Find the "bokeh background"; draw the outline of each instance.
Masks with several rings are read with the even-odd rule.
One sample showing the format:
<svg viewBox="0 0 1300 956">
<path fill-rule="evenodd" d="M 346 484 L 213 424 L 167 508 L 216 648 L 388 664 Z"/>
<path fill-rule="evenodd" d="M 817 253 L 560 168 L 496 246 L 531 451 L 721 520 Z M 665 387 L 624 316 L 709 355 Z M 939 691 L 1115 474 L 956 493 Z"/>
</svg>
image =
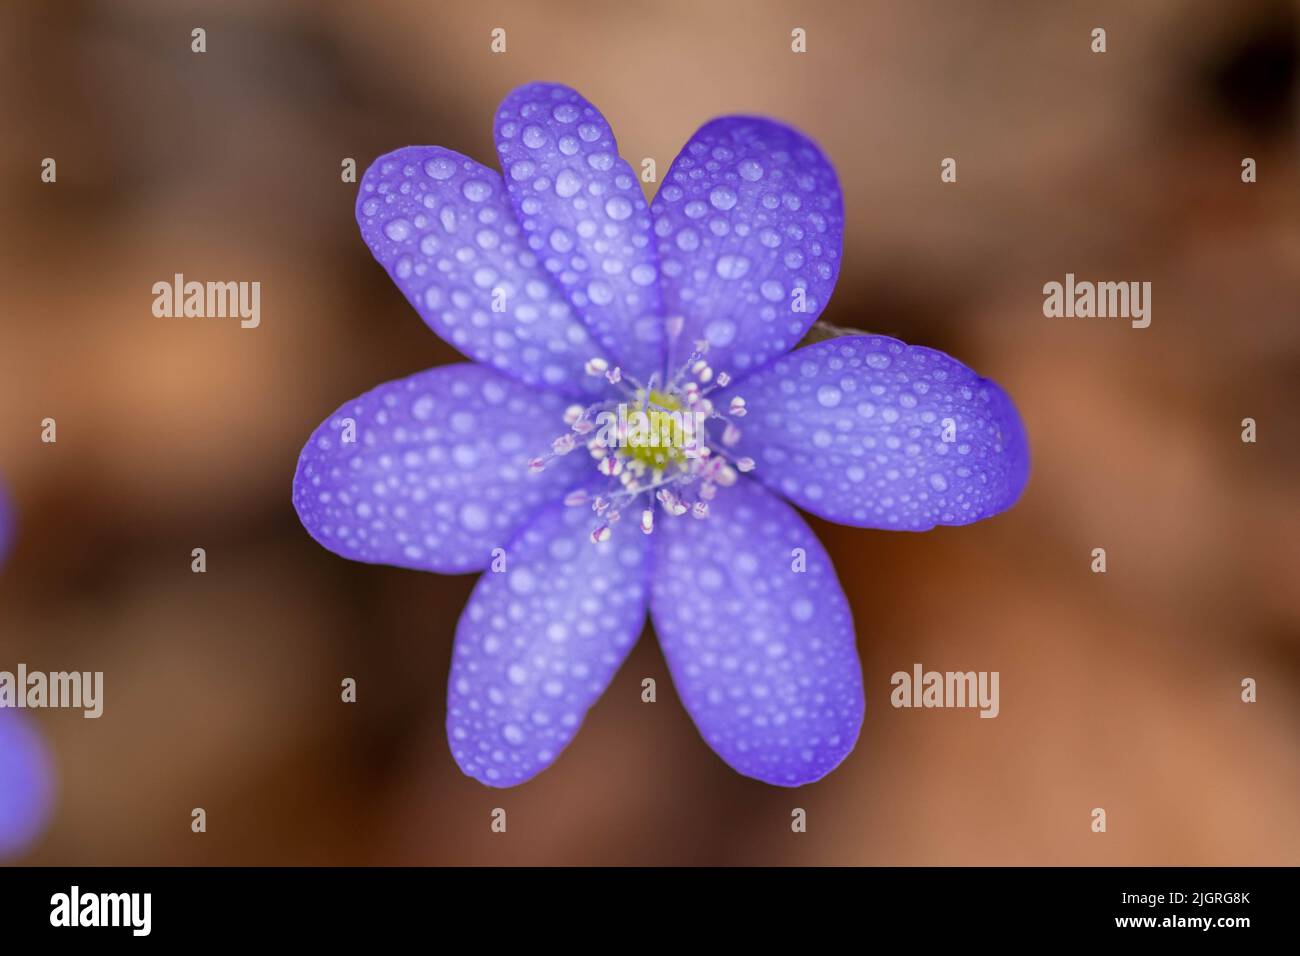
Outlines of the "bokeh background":
<svg viewBox="0 0 1300 956">
<path fill-rule="evenodd" d="M 63 710 L 33 714 L 56 767 L 58 798 L 45 834 L 16 862 L 107 864 L 1293 864 L 1300 861 L 1300 434 L 1300 176 L 1296 4 L 1256 0 L 1134 3 L 538 2 L 26 2 L 0 7 L 0 466 L 22 516 L 19 540 L 0 580 L 0 668 L 104 670 L 107 710 L 97 722 Z M 770 113 L 808 131 L 837 164 L 848 204 L 845 267 L 824 319 L 945 350 L 1002 383 L 1017 400 L 1030 433 L 1035 472 L 1019 506 L 986 523 L 913 535 L 815 526 L 834 557 L 855 615 L 868 695 L 867 721 L 855 754 L 823 782 L 792 792 L 737 776 L 706 747 L 678 703 L 650 628 L 563 758 L 524 788 L 493 792 L 458 773 L 442 734 L 453 627 L 474 581 L 349 563 L 317 547 L 294 517 L 289 488 L 301 443 L 338 404 L 378 383 L 456 359 L 403 300 L 360 241 L 339 164 L 410 144 L 444 144 L 495 166 L 490 120 L 508 89 L 537 78 L 574 84 L 607 114 L 630 161 L 653 156 L 662 172 L 697 125 L 724 112 Z M 1001 716 L 889 708 L 889 675 L 918 661 L 936 670 L 1000 670 Z M 153 318 L 151 285 L 173 275 L 262 282 L 262 327 Z M 1070 270 L 1081 278 L 1152 281 L 1153 324 L 1043 318 L 1041 286 Z M 506 807 L 510 832 L 490 834 L 489 813 Z M 508 53 L 489 52 L 489 30 L 507 28 Z M 190 550 L 208 549 L 208 574 L 190 573 Z M 794 26 L 808 30 L 808 54 L 789 53 Z M 359 703 L 340 703 L 340 680 L 358 680 Z M 1107 548 L 1109 573 L 1090 573 L 1092 548 Z M 957 158 L 958 183 L 940 183 L 939 161 Z M 1090 53 L 1090 29 L 1108 30 L 1108 53 Z M 1108 833 L 1090 833 L 1090 809 L 1108 810 Z M 58 419 L 58 444 L 39 442 L 44 417 Z M 45 156 L 58 159 L 58 184 L 39 182 Z M 1240 442 L 1244 416 L 1259 421 L 1258 444 Z M 659 681 L 659 703 L 640 703 L 645 676 Z M 790 833 L 794 806 L 809 811 L 808 833 Z M 1258 160 L 1259 183 L 1240 182 L 1244 156 Z M 1259 703 L 1240 702 L 1244 676 L 1258 680 Z M 191 808 L 207 809 L 208 833 L 190 832 Z M 193 27 L 207 29 L 208 53 L 189 52 Z"/>
</svg>

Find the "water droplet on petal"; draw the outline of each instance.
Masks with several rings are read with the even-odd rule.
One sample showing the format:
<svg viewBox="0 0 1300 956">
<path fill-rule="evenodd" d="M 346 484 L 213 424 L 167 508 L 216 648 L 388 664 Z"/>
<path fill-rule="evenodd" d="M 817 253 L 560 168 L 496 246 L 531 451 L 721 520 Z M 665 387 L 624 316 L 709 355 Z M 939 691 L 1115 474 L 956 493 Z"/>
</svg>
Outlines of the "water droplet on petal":
<svg viewBox="0 0 1300 956">
<path fill-rule="evenodd" d="M 630 274 L 634 283 L 643 286 L 648 286 L 655 281 L 656 271 L 654 267 L 648 264 L 642 263 L 633 267 Z"/>
<path fill-rule="evenodd" d="M 750 263 L 747 257 L 728 254 L 719 257 L 715 265 L 715 270 L 718 276 L 725 279 L 738 279 L 745 275 L 748 271 Z"/>
<path fill-rule="evenodd" d="M 730 343 L 735 335 L 735 324 L 729 320 L 719 319 L 709 323 L 705 330 L 706 337 L 713 346 L 724 346 Z"/>
<path fill-rule="evenodd" d="M 452 160 L 446 157 L 439 157 L 426 162 L 424 167 L 426 174 L 436 180 L 447 180 L 455 174 L 456 166 Z"/>
<path fill-rule="evenodd" d="M 411 224 L 406 220 L 401 218 L 390 221 L 384 228 L 385 233 L 391 240 L 399 242 L 403 241 L 410 237 L 412 230 Z"/>
<path fill-rule="evenodd" d="M 556 192 L 560 197 L 565 198 L 573 196 L 581 189 L 582 179 L 572 170 L 567 168 L 560 171 L 556 176 L 555 187 Z"/>
<path fill-rule="evenodd" d="M 624 197 L 620 196 L 613 196 L 605 203 L 605 210 L 608 216 L 612 219 L 621 221 L 630 217 L 633 211 L 633 207 L 630 201 Z"/>
<path fill-rule="evenodd" d="M 842 399 L 842 393 L 839 388 L 831 385 L 823 385 L 818 389 L 817 398 L 820 405 L 827 408 L 831 408 L 839 405 Z"/>
<path fill-rule="evenodd" d="M 530 148 L 535 149 L 539 148 L 545 144 L 546 139 L 544 131 L 538 125 L 529 125 L 523 130 L 522 137 L 524 144 Z"/>
<path fill-rule="evenodd" d="M 465 198 L 473 202 L 484 202 L 491 194 L 491 187 L 485 182 L 481 180 L 467 180 L 462 187 L 462 192 Z"/>
<path fill-rule="evenodd" d="M 737 197 L 735 192 L 729 188 L 724 186 L 720 186 L 715 188 L 711 191 L 709 196 L 710 202 L 715 208 L 724 211 L 729 210 L 735 206 L 737 202 Z"/>
<path fill-rule="evenodd" d="M 521 728 L 514 724 L 508 724 L 503 727 L 502 734 L 507 742 L 513 745 L 517 745 L 523 742 L 525 735 Z"/>
</svg>

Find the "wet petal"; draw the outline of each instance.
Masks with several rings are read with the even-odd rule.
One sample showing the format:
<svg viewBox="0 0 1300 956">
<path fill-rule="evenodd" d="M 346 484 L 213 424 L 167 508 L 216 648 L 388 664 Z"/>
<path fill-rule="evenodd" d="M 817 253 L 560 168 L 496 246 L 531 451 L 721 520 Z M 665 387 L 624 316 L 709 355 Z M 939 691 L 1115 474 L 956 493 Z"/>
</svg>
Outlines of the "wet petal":
<svg viewBox="0 0 1300 956">
<path fill-rule="evenodd" d="M 464 363 L 440 367 L 382 385 L 343 405 L 315 431 L 301 453 L 294 482 L 293 501 L 303 525 L 324 547 L 348 559 L 447 573 L 461 573 L 486 568 L 493 548 L 504 545 L 526 519 L 543 504 L 557 499 L 591 468 L 577 455 L 556 459 L 541 473 L 530 473 L 528 460 L 545 447 L 547 430 L 561 425 L 564 401 L 553 394 L 535 392 L 483 366 Z"/>
<path fill-rule="evenodd" d="M 493 366 L 523 382 L 577 395 L 596 387 L 583 373 L 584 362 L 602 352 L 526 244 L 498 173 L 454 152 L 438 147 L 407 147 L 378 158 L 365 173 L 358 195 L 356 212 L 362 235 L 375 256 L 428 325 L 467 356 Z"/>
<path fill-rule="evenodd" d="M 843 204 L 836 172 L 815 144 L 794 129 L 766 119 L 734 116 L 712 120 L 694 135 L 675 160 L 651 206 L 660 260 L 665 315 L 685 317 L 682 340 L 673 347 L 675 361 L 684 360 L 694 340 L 707 339 L 711 346 L 709 360 L 714 368 L 738 375 L 794 347 L 827 304 L 840 266 L 843 230 Z"/>
<path fill-rule="evenodd" d="M 1030 465 L 1027 440 L 1016 406 L 1001 388 L 943 353 L 881 336 L 860 335 L 837 338 L 806 347 L 783 357 L 730 390 L 745 398 L 748 411 L 736 453 L 750 456 L 758 463 L 753 475 L 806 510 L 838 523 L 863 527 L 920 531 L 939 525 L 961 525 L 992 516 L 1016 503 L 1027 480 Z"/>
<path fill-rule="evenodd" d="M 588 509 L 558 507 L 545 510 L 507 548 L 506 569 L 483 574 L 458 625 L 449 684 L 447 732 L 454 758 L 465 773 L 490 786 L 505 787 L 523 783 L 547 767 L 574 736 L 585 714 L 607 687 L 644 627 L 649 548 L 644 536 L 629 530 L 600 544 L 591 543 L 591 513 Z"/>
<path fill-rule="evenodd" d="M 494 129 L 505 182 L 532 251 L 561 285 L 598 340 L 634 374 L 645 377 L 662 366 L 662 326 L 656 257 L 648 208 L 635 171 L 620 157 L 612 129 L 598 110 L 574 90 L 563 85 L 535 83 L 515 89 L 499 106 Z"/>
<path fill-rule="evenodd" d="M 14 857 L 28 849 L 44 828 L 52 809 L 54 785 L 51 761 L 44 742 L 29 719 L 18 712 L 0 708 L 0 859 Z"/>
<path fill-rule="evenodd" d="M 652 598 L 653 620 L 679 695 L 707 743 L 736 771 L 772 784 L 795 786 L 818 780 L 839 764 L 855 746 L 864 713 L 863 687 L 850 610 L 831 563 L 816 537 L 794 510 L 750 480 L 745 479 L 719 493 L 706 520 L 683 518 L 661 520 L 652 537 L 656 543 Z"/>
</svg>

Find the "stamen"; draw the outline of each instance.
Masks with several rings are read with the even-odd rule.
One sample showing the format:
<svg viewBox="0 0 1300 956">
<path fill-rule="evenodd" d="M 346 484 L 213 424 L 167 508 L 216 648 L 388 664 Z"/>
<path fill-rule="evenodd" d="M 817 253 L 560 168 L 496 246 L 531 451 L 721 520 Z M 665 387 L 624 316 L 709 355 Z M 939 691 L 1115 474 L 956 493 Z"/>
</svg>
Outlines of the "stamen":
<svg viewBox="0 0 1300 956">
<path fill-rule="evenodd" d="M 639 516 L 638 527 L 647 536 L 654 531 L 656 505 L 672 518 L 688 514 L 699 521 L 706 518 L 719 491 L 737 483 L 738 475 L 755 469 L 752 457 L 733 459 L 727 450 L 737 445 L 742 433 L 735 421 L 748 412 L 743 397 L 731 396 L 725 413 L 717 410 L 708 395 L 732 382 L 729 373 L 714 370 L 705 358 L 710 346 L 706 339 L 698 341 L 675 375 L 664 376 L 662 370 L 653 371 L 645 385 L 605 359 L 595 355 L 584 364 L 587 375 L 604 378 L 612 387 L 605 398 L 587 407 L 577 404 L 565 408 L 562 418 L 568 431 L 552 441 L 550 454 L 530 460 L 530 471 L 542 471 L 552 458 L 565 455 L 584 445 L 598 471 L 610 480 L 604 494 L 591 495 L 585 488 L 572 491 L 564 496 L 565 506 L 589 505 L 599 521 L 591 533 L 593 543 L 608 541 L 624 509 Z M 674 348 L 686 325 L 681 316 L 665 320 L 669 341 L 667 368 L 673 369 Z M 713 444 L 702 425 L 715 420 L 722 424 Z M 619 410 L 615 419 L 603 413 Z"/>
</svg>

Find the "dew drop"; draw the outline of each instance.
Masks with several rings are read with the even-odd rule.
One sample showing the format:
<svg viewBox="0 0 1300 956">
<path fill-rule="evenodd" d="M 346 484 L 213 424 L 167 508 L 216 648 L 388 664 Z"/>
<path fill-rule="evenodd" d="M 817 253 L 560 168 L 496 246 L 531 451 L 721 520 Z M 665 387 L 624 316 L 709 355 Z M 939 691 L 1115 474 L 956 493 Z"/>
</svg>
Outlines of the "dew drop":
<svg viewBox="0 0 1300 956">
<path fill-rule="evenodd" d="M 872 352 L 867 355 L 865 359 L 866 364 L 872 368 L 877 369 L 883 369 L 888 367 L 890 363 L 890 358 L 885 354 L 878 352 Z"/>
<path fill-rule="evenodd" d="M 724 211 L 729 210 L 735 206 L 737 202 L 737 197 L 734 191 L 724 186 L 720 186 L 715 188 L 711 191 L 709 196 L 710 202 L 715 208 Z"/>
<path fill-rule="evenodd" d="M 445 156 L 429 160 L 425 165 L 424 169 L 427 175 L 436 180 L 442 181 L 450 178 L 455 174 L 456 166 L 454 162 Z"/>
<path fill-rule="evenodd" d="M 462 187 L 462 192 L 465 198 L 473 202 L 484 202 L 491 194 L 491 188 L 485 181 L 473 179 L 475 180 L 467 180 Z"/>
<path fill-rule="evenodd" d="M 735 326 L 732 321 L 725 319 L 718 319 L 709 323 L 705 330 L 706 337 L 711 344 L 717 346 L 724 346 L 730 343 L 735 335 Z"/>
<path fill-rule="evenodd" d="M 566 230 L 556 227 L 549 236 L 549 243 L 552 249 L 558 252 L 562 253 L 570 251 L 573 247 L 574 241 L 572 237 Z"/>
<path fill-rule="evenodd" d="M 412 225 L 406 220 L 401 218 L 390 221 L 384 228 L 385 233 L 391 240 L 399 242 L 403 241 L 410 237 L 412 230 Z"/>
<path fill-rule="evenodd" d="M 503 728 L 502 735 L 509 744 L 514 745 L 521 744 L 525 738 L 523 730 L 515 724 L 506 724 Z"/>
<path fill-rule="evenodd" d="M 715 270 L 718 276 L 725 279 L 738 279 L 745 275 L 748 271 L 750 263 L 747 257 L 728 254 L 719 257 L 715 265 Z"/>
<path fill-rule="evenodd" d="M 835 407 L 839 405 L 842 399 L 842 394 L 839 388 L 831 385 L 823 385 L 818 389 L 817 398 L 820 405 L 827 408 Z"/>
<path fill-rule="evenodd" d="M 581 188 L 583 179 L 572 170 L 567 168 L 562 170 L 556 175 L 555 186 L 556 193 L 563 198 L 573 197 Z"/>
<path fill-rule="evenodd" d="M 614 196 L 606 201 L 605 206 L 606 214 L 612 219 L 619 221 L 625 220 L 631 216 L 633 209 L 631 202 L 623 196 Z"/>
</svg>

